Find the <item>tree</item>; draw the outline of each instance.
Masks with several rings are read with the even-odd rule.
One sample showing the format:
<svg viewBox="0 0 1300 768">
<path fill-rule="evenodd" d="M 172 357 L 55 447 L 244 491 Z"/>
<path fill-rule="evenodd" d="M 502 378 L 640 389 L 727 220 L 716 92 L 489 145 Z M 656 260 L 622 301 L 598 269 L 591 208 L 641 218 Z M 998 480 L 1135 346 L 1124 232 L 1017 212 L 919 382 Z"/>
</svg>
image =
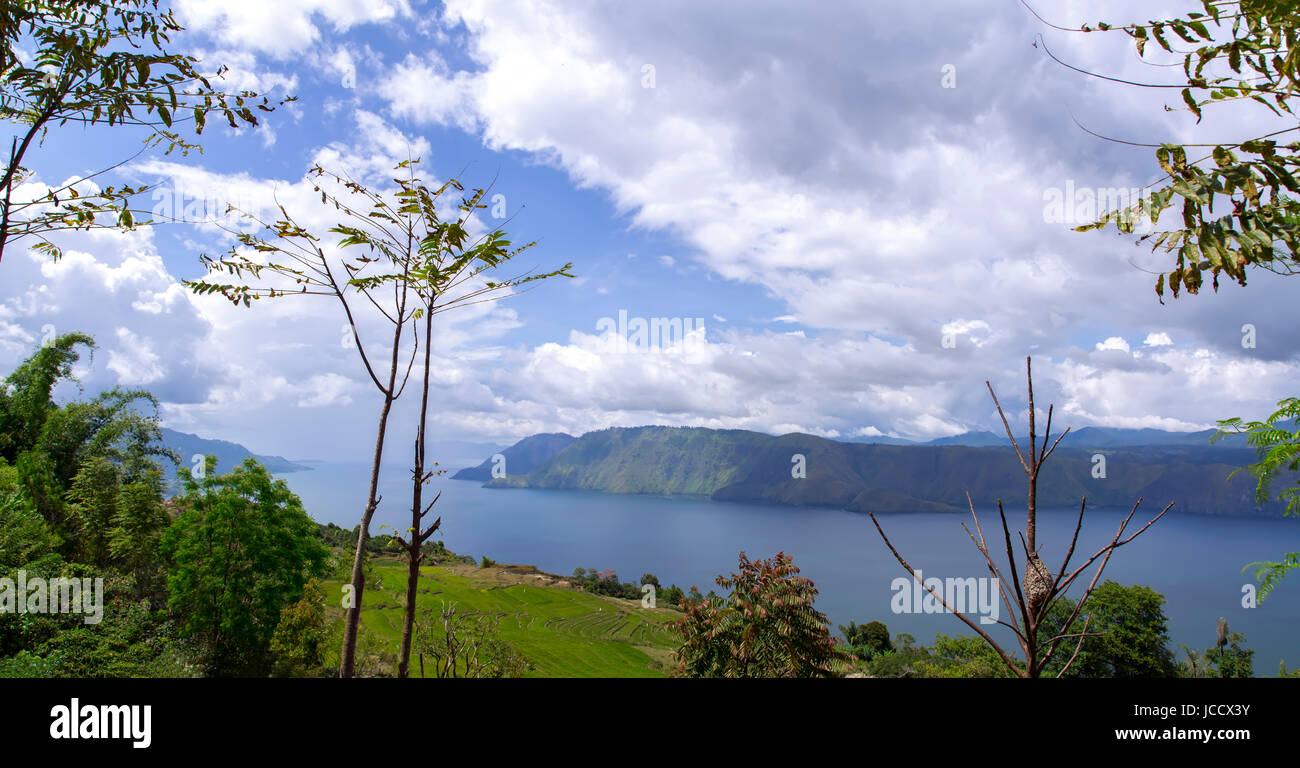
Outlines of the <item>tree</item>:
<svg viewBox="0 0 1300 768">
<path fill-rule="evenodd" d="M 1163 613 L 1164 597 L 1149 587 L 1137 585 L 1126 587 L 1108 579 L 1091 594 L 1087 610 L 1091 618 L 1089 635 L 1083 640 L 1074 663 L 1064 676 L 1144 679 L 1176 677 L 1177 669 L 1172 652 L 1168 649 L 1167 619 Z M 1063 624 L 1076 607 L 1074 601 L 1066 599 L 1056 604 L 1044 623 L 1049 632 L 1065 634 L 1082 631 L 1082 622 L 1077 619 L 1068 627 Z M 1064 665 L 1064 660 L 1058 657 L 1052 670 L 1059 671 Z"/>
<path fill-rule="evenodd" d="M 1036 526 L 1037 482 L 1044 464 L 1070 429 L 1051 441 L 1052 408 L 1049 404 L 1045 433 L 1041 445 L 1037 438 L 1031 360 L 1027 357 L 1028 419 L 1029 423 L 1028 456 L 1022 451 L 989 381 L 986 385 L 1017 457 L 1028 479 L 1026 528 L 1019 536 L 1024 560 L 1024 572 L 1018 568 L 1015 548 L 1001 499 L 997 500 L 1010 581 L 991 554 L 973 503 L 967 496 L 975 532 L 962 523 L 996 582 L 1004 605 L 1017 622 L 997 621 L 1014 633 L 1024 658 L 1016 660 L 978 624 L 948 602 L 943 594 L 921 578 L 891 543 L 873 512 L 869 514 L 883 541 L 901 565 L 946 609 L 978 634 L 991 647 L 1014 677 L 1037 678 L 1048 669 L 1063 641 L 1074 641 L 1074 653 L 1056 672 L 1057 677 L 1064 676 L 1079 655 L 1084 639 L 1089 635 L 1090 617 L 1086 616 L 1080 631 L 1053 631 L 1047 619 L 1077 579 L 1096 562 L 1095 574 L 1061 627 L 1072 628 L 1087 603 L 1114 551 L 1142 534 L 1172 508 L 1172 502 L 1139 529 L 1124 536 L 1143 499 L 1139 498 L 1112 538 L 1081 565 L 1070 569 L 1086 509 L 1087 498 L 1082 499 L 1074 533 L 1060 569 L 1053 573 L 1039 555 Z"/>
<path fill-rule="evenodd" d="M 1114 227 L 1127 235 L 1145 218 L 1157 224 L 1163 211 L 1179 205 L 1182 227 L 1143 234 L 1135 244 L 1150 242 L 1152 249 L 1175 255 L 1173 268 L 1157 277 L 1156 294 L 1163 298 L 1166 285 L 1176 299 L 1181 289 L 1197 295 L 1208 271 L 1216 292 L 1222 275 L 1245 286 L 1248 269 L 1264 269 L 1282 274 L 1294 274 L 1300 266 L 1300 203 L 1294 196 L 1300 188 L 1292 173 L 1300 161 L 1300 142 L 1279 143 L 1275 137 L 1298 129 L 1293 127 L 1233 142 L 1208 145 L 1138 144 L 1153 147 L 1163 178 L 1151 186 L 1162 185 L 1130 207 L 1107 212 L 1077 231 Z M 1205 108 L 1249 101 L 1260 104 L 1276 117 L 1296 117 L 1289 101 L 1300 94 L 1300 62 L 1293 53 L 1300 36 L 1300 9 L 1287 0 L 1202 0 L 1204 12 L 1190 12 L 1176 18 L 1119 26 L 1103 23 L 1059 30 L 1086 33 L 1124 31 L 1133 41 L 1142 62 L 1166 68 L 1167 63 L 1148 60 L 1153 46 L 1180 59 L 1186 85 L 1131 82 L 1070 67 L 1078 72 L 1141 87 L 1179 91 L 1182 104 L 1165 109 L 1191 112 L 1199 121 Z M 1188 150 L 1198 153 L 1208 146 L 1209 152 L 1190 162 Z M 1215 215 L 1215 202 L 1231 213 Z M 1179 42 L 1193 46 L 1190 50 L 1176 50 Z M 1044 51 L 1057 62 L 1066 65 L 1044 46 Z"/>
<path fill-rule="evenodd" d="M 160 544 L 163 532 L 171 522 L 163 503 L 163 482 L 161 472 L 153 470 L 144 479 L 123 484 L 119 491 L 109 533 L 109 548 L 112 559 L 135 577 L 137 596 L 154 595 L 165 589 L 165 577 L 161 572 Z"/>
<path fill-rule="evenodd" d="M 53 399 L 54 386 L 61 380 L 77 381 L 73 376 L 72 366 L 81 359 L 77 347 L 93 350 L 95 341 L 84 333 L 67 333 L 59 336 L 41 347 L 6 377 L 0 391 L 0 457 L 11 463 L 15 462 L 19 453 L 32 447 L 37 443 L 49 417 L 58 408 Z"/>
<path fill-rule="evenodd" d="M 687 615 L 674 625 L 685 641 L 677 653 L 677 675 L 688 677 L 828 677 L 837 675 L 841 667 L 849 663 L 850 657 L 838 648 L 830 634 L 826 617 L 812 606 L 818 592 L 811 581 L 801 576 L 791 557 L 782 552 L 769 560 L 750 561 L 742 550 L 739 556 L 739 571 L 728 577 L 718 576 L 715 583 L 732 591 L 725 600 L 716 597 L 698 598 L 698 590 L 683 604 Z"/>
<path fill-rule="evenodd" d="M 408 605 L 401 668 L 408 669 L 413 602 L 421 547 L 441 521 L 425 527 L 422 520 L 437 499 L 424 507 L 420 491 L 433 474 L 424 466 L 430 379 L 430 343 L 433 316 L 454 308 L 507 297 L 517 286 L 559 275 L 567 276 L 572 264 L 541 274 L 522 274 L 499 281 L 483 279 L 484 273 L 504 265 L 533 243 L 515 249 L 501 228 L 472 239 L 468 233 L 470 216 L 483 205 L 484 190 L 477 190 L 457 207 L 460 217 L 444 222 L 438 210 L 439 198 L 449 190 L 464 191 L 460 182 L 453 178 L 432 191 L 413 174 L 418 160 L 406 160 L 395 166 L 406 178 L 393 178 L 398 189 L 390 197 L 369 189 L 347 177 L 315 165 L 309 172 L 323 203 L 343 212 L 350 219 L 329 230 L 340 237 L 337 250 L 362 247 L 364 255 L 338 258 L 281 206 L 279 221 L 265 222 L 249 211 L 240 213 L 263 228 L 260 233 L 234 232 L 237 243 L 224 258 L 200 257 L 211 273 L 236 277 L 242 282 L 188 281 L 184 284 L 199 295 L 220 294 L 236 305 L 250 306 L 256 300 L 294 295 L 322 295 L 337 299 L 346 318 L 356 350 L 371 381 L 382 395 L 367 500 L 358 532 L 340 664 L 340 677 L 352 677 L 365 580 L 364 560 L 370 524 L 379 503 L 378 482 L 388 422 L 394 402 L 404 390 L 422 341 L 419 321 L 423 320 L 424 356 L 421 401 L 412 474 L 412 524 L 401 544 L 408 554 Z M 358 295 L 378 310 L 392 330 L 385 349 L 388 370 L 377 369 L 359 329 L 353 302 Z M 407 325 L 412 325 L 412 347 L 403 373 L 401 358 Z M 263 282 L 250 286 L 244 277 Z"/>
<path fill-rule="evenodd" d="M 525 284 L 561 275 L 570 277 L 571 263 L 555 271 L 533 275 L 517 275 L 501 282 L 487 281 L 479 288 L 471 282 L 484 273 L 505 264 L 534 243 L 513 250 L 502 229 L 471 240 L 468 229 L 473 212 L 486 207 L 482 202 L 487 190 L 477 190 L 458 204 L 459 217 L 453 221 L 441 221 L 437 212 L 438 195 L 447 188 L 464 191 L 459 181 L 452 179 L 435 194 L 422 184 L 412 183 L 398 193 L 398 214 L 406 216 L 398 224 L 408 235 L 408 245 L 420 233 L 417 262 L 400 286 L 413 288 L 420 307 L 413 313 L 413 321 L 423 320 L 424 351 L 419 412 L 413 458 L 411 524 L 405 534 L 396 537 L 406 551 L 408 572 L 398 677 L 408 678 L 420 565 L 424 559 L 424 543 L 440 528 L 441 516 L 427 527 L 423 521 L 442 494 L 438 494 L 424 507 L 423 488 L 431 478 L 444 472 L 427 468 L 426 457 L 432 364 L 431 355 L 434 316 L 453 307 L 503 298 L 511 294 L 495 295 L 500 291 L 510 291 Z M 352 235 L 362 244 L 374 244 L 373 235 L 360 230 Z M 365 277 L 374 287 L 387 282 Z M 388 216 L 388 210 L 375 210 L 371 215 Z M 417 325 L 414 342 L 419 346 L 420 333 Z"/>
<path fill-rule="evenodd" d="M 421 676 L 425 675 L 423 659 L 427 655 L 431 661 L 433 676 L 439 678 L 502 678 L 519 677 L 534 667 L 510 645 L 501 639 L 497 630 L 498 617 L 494 614 L 480 615 L 458 613 L 454 603 L 449 604 L 444 601 L 436 619 L 430 614 L 422 621 L 415 641 L 421 658 Z"/>
<path fill-rule="evenodd" d="M 1229 478 L 1246 469 L 1257 479 L 1256 498 L 1257 503 L 1266 503 L 1272 496 L 1272 486 L 1284 472 L 1297 473 L 1300 469 L 1300 398 L 1290 398 L 1279 402 L 1277 410 L 1264 421 L 1245 422 L 1237 417 L 1219 421 L 1220 428 L 1212 440 L 1234 433 L 1246 434 L 1248 443 L 1257 449 L 1259 461 L 1255 464 L 1235 470 Z M 1259 584 L 1258 598 L 1262 602 L 1267 596 L 1290 571 L 1300 567 L 1300 552 L 1290 552 L 1277 561 L 1262 561 L 1248 564 L 1243 570 L 1254 568 L 1256 580 Z M 1300 478 L 1296 478 L 1297 482 L 1278 493 L 1277 498 L 1285 503 L 1284 516 L 1300 517 Z"/>
<path fill-rule="evenodd" d="M 1220 274 L 1246 286 L 1248 270 L 1264 270 L 1290 276 L 1300 269 L 1300 185 L 1293 173 L 1300 164 L 1300 141 L 1280 142 L 1277 137 L 1299 130 L 1294 126 L 1261 135 L 1248 134 L 1239 141 L 1204 145 L 1153 144 L 1157 164 L 1164 175 L 1152 185 L 1160 188 L 1129 208 L 1107 212 L 1094 222 L 1075 229 L 1085 231 L 1113 226 L 1121 233 L 1130 233 L 1145 217 L 1158 224 L 1162 212 L 1179 204 L 1182 227 L 1143 234 L 1136 242 L 1175 256 L 1173 268 L 1158 275 L 1155 290 L 1162 303 L 1167 285 L 1175 300 L 1183 289 L 1190 295 L 1198 294 L 1207 271 L 1217 293 Z M 1200 121 L 1205 108 L 1255 102 L 1275 117 L 1296 118 L 1290 99 L 1300 96 L 1300 6 L 1287 0 L 1202 0 L 1203 10 L 1160 21 L 1120 26 L 1103 23 L 1071 30 L 1084 33 L 1123 31 L 1133 40 L 1140 58 L 1146 62 L 1150 42 L 1181 59 L 1186 86 L 1129 82 L 1140 87 L 1180 90 L 1182 106 Z M 1217 438 L 1229 431 L 1250 433 L 1250 443 L 1260 449 L 1261 461 L 1248 469 L 1258 478 L 1257 501 L 1267 502 L 1269 483 L 1284 464 L 1295 471 L 1300 440 L 1280 428 L 1278 421 L 1300 415 L 1300 399 L 1281 401 L 1268 421 L 1244 423 L 1240 418 L 1222 420 Z M 1300 553 L 1288 553 L 1281 560 L 1253 562 L 1262 600 L 1291 569 L 1300 567 Z M 1294 489 L 1283 494 L 1290 517 L 1300 513 Z M 1194 48 L 1176 52 L 1173 36 Z"/>
<path fill-rule="evenodd" d="M 854 655 L 863 660 L 869 660 L 878 654 L 894 650 L 887 625 L 878 621 L 873 621 L 863 625 L 859 625 L 851 621 L 847 627 L 839 626 L 847 644 L 851 648 Z"/>
<path fill-rule="evenodd" d="M 1182 646 L 1187 656 L 1182 672 L 1187 676 L 1199 678 L 1248 678 L 1253 676 L 1253 662 L 1254 650 L 1244 648 L 1245 637 L 1240 633 L 1230 631 L 1226 619 L 1220 618 L 1217 624 L 1216 646 L 1199 653 Z M 1280 677 L 1288 676 L 1283 662 L 1280 666 Z"/>
<path fill-rule="evenodd" d="M 15 198 L 15 190 L 32 174 L 23 164 L 28 153 L 53 126 L 134 126 L 146 130 L 145 147 L 164 145 L 166 151 L 199 149 L 174 129 L 190 122 L 196 135 L 202 132 L 209 116 L 215 115 L 233 127 L 259 124 L 253 110 L 272 111 L 266 99 L 250 91 L 228 93 L 213 87 L 210 79 L 222 76 L 224 68 L 209 76 L 199 71 L 197 58 L 170 51 L 170 35 L 182 30 L 170 10 L 160 11 L 158 0 L 44 0 L 40 2 L 0 1 L 0 120 L 18 125 L 0 184 L 0 260 L 8 243 L 32 236 L 41 241 L 36 247 L 57 259 L 61 252 L 45 235 L 61 229 L 132 228 L 136 223 L 129 201 L 146 188 L 111 187 L 88 192 L 79 178 L 26 199 Z M 34 45 L 35 53 L 30 67 L 18 57 L 19 43 Z M 87 177 L 92 179 L 123 164 L 119 162 Z M 112 223 L 101 222 L 100 214 L 112 215 Z"/>
<path fill-rule="evenodd" d="M 302 599 L 308 580 L 324 574 L 328 551 L 316 535 L 316 527 L 283 480 L 276 480 L 251 456 L 230 474 L 216 475 L 216 457 L 207 456 L 204 477 L 197 479 L 184 467 L 184 493 L 178 501 L 184 510 L 162 536 L 162 549 L 168 560 L 169 607 L 176 615 L 184 636 L 198 640 L 206 650 L 209 669 L 215 674 L 265 673 L 270 641 L 280 621 L 282 609 Z"/>
<path fill-rule="evenodd" d="M 30 571 L 39 572 L 58 563 L 60 559 L 56 553 L 61 540 L 50 528 L 45 520 L 21 493 L 17 471 L 8 465 L 0 457 L 0 574 L 6 574 L 17 568 L 25 568 Z"/>
<path fill-rule="evenodd" d="M 160 459 L 175 463 L 178 459 L 163 445 L 155 397 L 143 390 L 110 389 L 89 400 L 77 400 L 59 406 L 52 396 L 59 381 L 77 383 L 71 368 L 80 358 L 78 347 L 95 348 L 92 338 L 84 334 L 69 332 L 44 345 L 6 377 L 0 391 L 0 457 L 16 468 L 22 495 L 64 541 L 65 551 L 78 550 L 95 564 L 104 565 L 111 554 L 109 542 L 118 510 L 118 491 L 130 485 L 156 482 Z"/>
<path fill-rule="evenodd" d="M 685 599 L 685 593 L 681 588 L 674 584 L 669 587 L 661 591 L 659 596 L 662 603 L 674 607 L 680 607 L 680 603 Z"/>
<path fill-rule="evenodd" d="M 302 598 L 281 610 L 280 618 L 270 642 L 270 652 L 275 656 L 275 675 L 280 676 L 303 676 L 319 669 L 322 665 L 324 646 L 328 631 L 325 609 L 325 595 L 318 579 L 313 578 L 304 585 Z"/>
</svg>

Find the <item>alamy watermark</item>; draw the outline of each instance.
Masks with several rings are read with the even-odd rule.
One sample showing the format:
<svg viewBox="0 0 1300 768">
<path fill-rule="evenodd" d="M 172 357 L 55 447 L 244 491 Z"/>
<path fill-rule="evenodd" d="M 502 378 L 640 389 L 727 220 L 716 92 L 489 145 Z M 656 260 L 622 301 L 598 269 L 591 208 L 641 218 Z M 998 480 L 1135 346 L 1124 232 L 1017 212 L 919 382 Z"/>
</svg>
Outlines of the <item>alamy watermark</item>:
<svg viewBox="0 0 1300 768">
<path fill-rule="evenodd" d="M 706 331 L 703 318 L 677 317 L 630 317 L 627 310 L 619 310 L 617 318 L 603 317 L 596 321 L 596 330 L 611 351 L 618 353 L 635 353 L 639 352 L 668 353 L 686 352 L 703 348 L 706 343 Z"/>
<path fill-rule="evenodd" d="M 57 578 L 28 577 L 26 570 L 19 570 L 16 578 L 0 577 L 0 613 L 35 614 L 82 614 L 84 623 L 94 625 L 102 621 L 104 584 L 103 578 Z"/>
<path fill-rule="evenodd" d="M 1120 221 L 1133 227 L 1134 231 L 1144 232 L 1153 228 L 1150 218 L 1143 213 L 1143 204 L 1150 200 L 1152 193 L 1150 188 L 1096 187 L 1076 186 L 1072 180 L 1067 180 L 1064 188 L 1054 187 L 1046 188 L 1043 193 L 1043 218 L 1045 223 L 1081 226 L 1093 223 L 1108 212 L 1117 214 Z"/>
<path fill-rule="evenodd" d="M 165 186 L 157 186 L 152 189 L 152 203 L 150 214 L 154 221 L 196 224 L 212 224 L 239 231 L 255 232 L 262 227 L 261 221 L 268 221 L 266 208 L 258 198 L 251 194 L 226 194 L 221 190 L 206 186 L 196 186 L 175 183 Z"/>
<path fill-rule="evenodd" d="M 923 571 L 917 570 L 915 578 L 899 577 L 892 580 L 891 589 L 895 594 L 891 600 L 891 610 L 896 614 L 945 613 L 949 611 L 936 595 L 942 596 L 943 600 L 955 611 L 967 615 L 979 615 L 981 624 L 996 624 L 1000 617 L 1000 584 L 998 579 L 989 577 L 947 578 L 923 578 Z"/>
</svg>

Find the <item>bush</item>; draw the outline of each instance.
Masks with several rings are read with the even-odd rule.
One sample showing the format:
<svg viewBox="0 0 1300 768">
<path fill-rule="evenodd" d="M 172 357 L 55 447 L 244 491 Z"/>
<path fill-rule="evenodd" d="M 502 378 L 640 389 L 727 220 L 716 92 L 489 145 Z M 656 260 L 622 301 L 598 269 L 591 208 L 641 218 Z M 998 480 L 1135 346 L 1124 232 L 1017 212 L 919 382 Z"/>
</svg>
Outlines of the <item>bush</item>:
<svg viewBox="0 0 1300 768">
<path fill-rule="evenodd" d="M 817 591 L 810 580 L 800 577 L 791 557 L 780 552 L 770 560 L 750 561 L 742 551 L 739 557 L 740 570 L 729 577 L 718 576 L 717 585 L 732 590 L 726 600 L 715 596 L 700 598 L 696 589 L 685 603 L 687 616 L 676 625 L 685 642 L 677 653 L 679 664 L 676 675 L 688 677 L 827 677 L 840 675 L 852 658 L 838 648 L 830 634 L 825 616 L 812 607 Z"/>
</svg>

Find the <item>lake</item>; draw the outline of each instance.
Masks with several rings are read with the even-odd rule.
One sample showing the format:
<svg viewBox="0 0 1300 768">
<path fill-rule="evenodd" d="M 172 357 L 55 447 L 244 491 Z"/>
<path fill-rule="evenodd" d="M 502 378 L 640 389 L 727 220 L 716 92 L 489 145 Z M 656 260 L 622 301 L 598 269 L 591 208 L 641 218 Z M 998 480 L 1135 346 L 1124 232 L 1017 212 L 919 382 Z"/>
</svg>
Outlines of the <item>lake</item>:
<svg viewBox="0 0 1300 768">
<path fill-rule="evenodd" d="M 483 489 L 479 483 L 438 478 L 429 485 L 443 495 L 432 514 L 444 518 L 438 537 L 454 552 L 508 563 L 528 563 L 552 573 L 569 574 L 577 567 L 616 570 L 621 580 L 637 582 L 644 572 L 655 573 L 664 586 L 715 588 L 715 576 L 736 570 L 739 550 L 756 559 L 784 551 L 819 590 L 816 605 L 835 625 L 876 620 L 886 623 L 892 635 L 905 632 L 930 645 L 936 634 L 972 634 L 967 626 L 951 615 L 892 612 L 894 579 L 908 576 L 884 544 L 868 516 L 844 511 L 715 502 L 706 500 L 527 489 Z M 1300 667 L 1300 575 L 1293 576 L 1256 608 L 1242 608 L 1242 587 L 1254 579 L 1241 568 L 1248 563 L 1300 550 L 1300 520 L 1177 515 L 1175 510 L 1113 555 L 1102 579 L 1149 586 L 1165 596 L 1171 646 L 1182 657 L 1181 644 L 1200 650 L 1213 646 L 1217 619 L 1224 617 L 1255 651 L 1255 674 L 1274 677 L 1280 660 Z M 920 513 L 877 517 L 901 554 L 927 577 L 984 577 L 988 569 L 960 524 L 970 516 Z M 367 489 L 367 465 L 318 462 L 313 471 L 281 475 L 315 519 L 352 529 L 359 521 Z M 382 474 L 382 500 L 371 533 L 409 526 L 410 471 L 395 466 Z M 1040 510 L 1038 524 L 1040 553 L 1053 570 L 1060 566 L 1079 510 Z M 1089 510 L 1071 567 L 1079 565 L 1110 540 L 1127 510 Z M 1001 567 L 1006 566 L 996 507 L 976 505 L 987 540 Z M 1023 500 L 1006 501 L 1013 532 L 1024 525 Z M 1161 508 L 1144 504 L 1129 527 L 1136 530 Z M 1091 578 L 1095 565 L 1069 594 L 1076 598 Z"/>
</svg>

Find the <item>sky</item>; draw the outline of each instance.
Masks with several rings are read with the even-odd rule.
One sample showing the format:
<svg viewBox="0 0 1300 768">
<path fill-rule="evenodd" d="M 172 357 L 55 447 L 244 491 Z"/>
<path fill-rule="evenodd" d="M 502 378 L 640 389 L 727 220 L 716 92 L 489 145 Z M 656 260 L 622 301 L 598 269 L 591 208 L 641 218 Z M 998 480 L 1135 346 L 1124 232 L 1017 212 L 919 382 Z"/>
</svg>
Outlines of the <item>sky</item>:
<svg viewBox="0 0 1300 768">
<path fill-rule="evenodd" d="M 1056 425 L 1201 430 L 1228 416 L 1261 418 L 1294 389 L 1300 362 L 1299 312 L 1287 277 L 1255 272 L 1247 285 L 1159 303 L 1152 285 L 1172 260 L 1112 231 L 1074 233 L 1097 210 L 1088 199 L 1157 182 L 1154 149 L 1099 139 L 1084 130 L 1136 143 L 1224 141 L 1259 135 L 1275 121 L 1259 106 L 1210 109 L 1199 125 L 1174 90 L 1134 87 L 1072 71 L 1048 57 L 1115 78 L 1175 84 L 1180 70 L 1141 62 L 1122 33 L 1076 33 L 1050 27 L 1161 18 L 1200 3 L 1124 2 L 1036 2 L 1042 21 L 1018 2 L 842 3 L 528 0 L 276 0 L 173 0 L 184 31 L 173 40 L 209 71 L 229 67 L 219 86 L 295 100 L 240 131 L 210 122 L 200 154 L 146 152 L 98 182 L 155 184 L 144 205 L 193 223 L 60 234 L 61 261 L 13 247 L 0 264 L 0 370 L 9 370 L 53 332 L 86 331 L 99 346 L 77 369 L 86 392 L 122 385 L 154 391 L 166 426 L 297 459 L 361 460 L 370 453 L 381 399 L 345 335 L 338 303 L 325 297 L 293 296 L 242 307 L 187 291 L 180 282 L 204 276 L 199 254 L 220 255 L 234 244 L 230 232 L 201 219 L 230 203 L 265 214 L 279 204 L 321 235 L 340 219 L 313 194 L 307 172 L 314 163 L 388 190 L 396 163 L 413 156 L 430 184 L 454 177 L 492 194 L 475 227 L 503 227 L 517 243 L 536 241 L 511 272 L 573 264 L 574 278 L 543 281 L 524 294 L 439 315 L 433 352 L 433 437 L 507 444 L 531 434 L 653 424 L 810 433 L 838 439 L 883 435 L 922 440 L 1001 426 L 983 382 L 990 380 L 1016 424 L 1024 422 L 1024 358 L 1033 356 L 1037 405 L 1055 404 Z M 28 159 L 33 187 L 78 178 L 135 154 L 143 135 L 122 128 L 55 127 Z M 418 393 L 412 386 L 398 403 L 393 439 L 408 442 Z M 373 312 L 361 318 L 363 341 L 383 345 L 385 323 Z"/>
</svg>

